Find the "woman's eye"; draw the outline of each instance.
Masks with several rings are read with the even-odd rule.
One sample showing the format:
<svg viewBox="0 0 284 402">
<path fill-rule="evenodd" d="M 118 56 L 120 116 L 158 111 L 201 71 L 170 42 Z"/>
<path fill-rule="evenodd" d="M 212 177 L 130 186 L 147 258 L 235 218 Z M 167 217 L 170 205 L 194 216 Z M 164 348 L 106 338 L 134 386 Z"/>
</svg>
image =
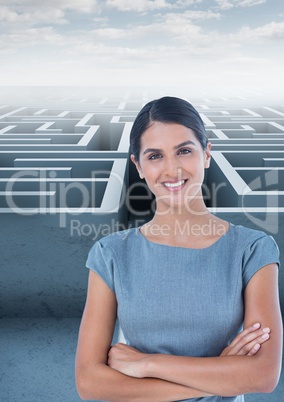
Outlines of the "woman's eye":
<svg viewBox="0 0 284 402">
<path fill-rule="evenodd" d="M 149 156 L 149 160 L 153 160 L 158 159 L 162 157 L 162 155 L 157 153 L 158 154 L 153 154 Z"/>
<path fill-rule="evenodd" d="M 186 154 L 191 153 L 191 150 L 187 148 L 182 148 L 184 149 L 179 150 L 179 154 Z"/>
</svg>

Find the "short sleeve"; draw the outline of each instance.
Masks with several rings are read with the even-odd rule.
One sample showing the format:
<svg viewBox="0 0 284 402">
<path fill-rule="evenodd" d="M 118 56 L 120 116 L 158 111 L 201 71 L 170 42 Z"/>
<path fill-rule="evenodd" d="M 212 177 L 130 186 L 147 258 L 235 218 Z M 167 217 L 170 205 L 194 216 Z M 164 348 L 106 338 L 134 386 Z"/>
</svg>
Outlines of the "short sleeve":
<svg viewBox="0 0 284 402">
<path fill-rule="evenodd" d="M 115 288 L 114 283 L 114 262 L 112 250 L 109 247 L 105 246 L 98 241 L 97 240 L 89 252 L 88 257 L 86 263 L 86 267 L 92 270 L 98 274 L 112 291 L 114 292 Z"/>
<path fill-rule="evenodd" d="M 279 254 L 279 250 L 277 245 L 273 237 L 268 235 L 264 235 L 253 242 L 246 247 L 243 256 L 243 284 L 245 288 L 249 281 L 256 272 L 266 265 L 272 263 L 276 263 L 280 266 Z"/>
</svg>

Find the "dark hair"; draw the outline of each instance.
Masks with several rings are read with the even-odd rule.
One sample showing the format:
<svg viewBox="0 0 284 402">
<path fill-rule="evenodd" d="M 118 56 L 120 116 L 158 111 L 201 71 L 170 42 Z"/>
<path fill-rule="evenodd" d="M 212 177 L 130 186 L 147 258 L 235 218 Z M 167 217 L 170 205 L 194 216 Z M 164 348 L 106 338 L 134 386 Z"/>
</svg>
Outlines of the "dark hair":
<svg viewBox="0 0 284 402">
<path fill-rule="evenodd" d="M 134 156 L 136 161 L 139 161 L 140 145 L 141 136 L 153 122 L 172 123 L 177 123 L 193 130 L 196 137 L 204 149 L 206 149 L 208 140 L 203 122 L 197 110 L 188 102 L 179 98 L 166 96 L 149 102 L 140 110 L 133 124 L 130 135 L 130 151 Z"/>
</svg>

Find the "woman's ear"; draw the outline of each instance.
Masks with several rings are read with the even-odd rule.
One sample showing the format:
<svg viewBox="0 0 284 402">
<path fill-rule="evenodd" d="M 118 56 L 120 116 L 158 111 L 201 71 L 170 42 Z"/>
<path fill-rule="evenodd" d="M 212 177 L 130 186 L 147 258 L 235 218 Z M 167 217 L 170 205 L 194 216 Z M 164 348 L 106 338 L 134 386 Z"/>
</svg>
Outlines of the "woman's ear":
<svg viewBox="0 0 284 402">
<path fill-rule="evenodd" d="M 207 168 L 209 168 L 210 164 L 211 156 L 211 151 L 212 145 L 209 141 L 207 144 L 207 148 L 205 150 L 205 163 L 204 167 Z"/>
<path fill-rule="evenodd" d="M 143 179 L 144 177 L 142 173 L 142 172 L 139 162 L 137 161 L 136 160 L 133 154 L 131 154 L 131 160 L 135 165 L 138 172 L 140 178 Z"/>
</svg>

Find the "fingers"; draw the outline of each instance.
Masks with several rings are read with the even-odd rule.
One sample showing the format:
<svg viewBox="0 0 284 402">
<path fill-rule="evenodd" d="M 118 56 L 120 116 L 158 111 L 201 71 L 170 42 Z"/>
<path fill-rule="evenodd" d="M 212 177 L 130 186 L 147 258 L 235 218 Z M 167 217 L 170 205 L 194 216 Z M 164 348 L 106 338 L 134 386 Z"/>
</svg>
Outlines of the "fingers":
<svg viewBox="0 0 284 402">
<path fill-rule="evenodd" d="M 270 329 L 268 328 L 264 328 L 254 333 L 258 336 L 247 343 L 237 352 L 237 355 L 245 355 L 252 356 L 257 353 L 263 343 L 267 341 L 270 337 L 270 333 L 269 335 Z"/>
<path fill-rule="evenodd" d="M 141 357 L 142 353 L 136 349 L 128 345 L 121 343 L 117 343 L 111 347 L 108 353 L 108 358 L 110 362 L 111 359 L 128 360 L 126 361 L 134 360 L 140 357 Z"/>
<path fill-rule="evenodd" d="M 252 356 L 256 354 L 259 350 L 261 346 L 260 343 L 255 343 L 257 344 L 253 345 L 249 352 L 248 351 L 247 356 Z"/>
<path fill-rule="evenodd" d="M 108 356 L 108 363 L 111 367 L 111 364 L 114 360 L 115 359 L 120 355 L 121 346 L 122 345 L 118 343 L 114 345 L 109 349 Z"/>
<path fill-rule="evenodd" d="M 114 349 L 121 350 L 136 351 L 138 350 L 130 346 L 120 342 L 118 343 L 117 343 L 111 347 L 111 349 L 116 348 Z"/>
<path fill-rule="evenodd" d="M 268 340 L 270 336 L 270 328 L 260 328 L 260 323 L 256 323 L 241 332 L 222 353 L 221 355 L 246 355 L 251 356 L 257 353 L 260 348 L 262 344 Z"/>
<path fill-rule="evenodd" d="M 254 334 L 256 330 L 257 331 L 261 327 L 260 323 L 256 323 L 252 325 L 240 332 L 237 336 L 231 343 L 230 345 L 233 347 L 234 346 L 240 341 L 244 338 L 250 335 L 250 334 Z"/>
</svg>

